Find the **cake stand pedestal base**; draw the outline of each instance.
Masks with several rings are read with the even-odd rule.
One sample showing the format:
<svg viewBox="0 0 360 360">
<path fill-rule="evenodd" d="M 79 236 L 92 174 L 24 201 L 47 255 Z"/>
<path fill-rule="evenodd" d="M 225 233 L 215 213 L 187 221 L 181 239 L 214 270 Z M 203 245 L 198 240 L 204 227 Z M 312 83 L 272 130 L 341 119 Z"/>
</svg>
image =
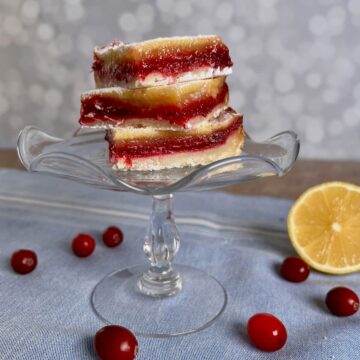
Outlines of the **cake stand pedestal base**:
<svg viewBox="0 0 360 360">
<path fill-rule="evenodd" d="M 169 337 L 190 334 L 201 330 L 212 324 L 223 312 L 227 303 L 227 295 L 225 289 L 216 279 L 202 271 L 188 266 L 176 265 L 175 269 L 181 274 L 182 282 L 182 290 L 174 296 L 155 298 L 144 294 L 139 290 L 138 283 L 144 273 L 148 270 L 148 266 L 137 266 L 111 273 L 98 283 L 93 292 L 91 298 L 92 306 L 95 312 L 104 322 L 124 326 L 130 329 L 138 335 L 154 337 Z"/>
</svg>

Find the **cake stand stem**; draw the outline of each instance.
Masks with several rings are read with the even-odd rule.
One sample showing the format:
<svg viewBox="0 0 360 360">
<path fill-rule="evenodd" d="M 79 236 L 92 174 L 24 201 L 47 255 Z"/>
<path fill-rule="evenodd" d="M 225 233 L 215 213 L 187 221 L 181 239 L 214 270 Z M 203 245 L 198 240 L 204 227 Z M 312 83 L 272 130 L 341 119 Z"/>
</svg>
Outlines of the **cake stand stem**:
<svg viewBox="0 0 360 360">
<path fill-rule="evenodd" d="M 172 193 L 165 195 L 154 195 L 152 198 L 152 210 L 143 248 L 146 255 L 150 262 L 150 267 L 140 278 L 138 282 L 138 286 L 141 292 L 152 297 L 164 297 L 174 295 L 180 291 L 182 287 L 182 279 L 179 273 L 172 268 L 171 263 L 179 249 L 180 243 L 180 238 L 179 234 L 172 211 Z"/>
<path fill-rule="evenodd" d="M 172 262 L 179 249 L 180 239 L 172 211 L 172 194 L 153 196 L 152 210 L 144 244 L 144 251 L 150 263 L 149 265 L 138 265 L 112 272 L 103 278 L 94 288 L 91 298 L 91 304 L 96 314 L 106 323 L 117 324 L 127 327 L 139 335 L 158 337 L 178 336 L 197 332 L 212 324 L 223 312 L 227 303 L 227 294 L 220 282 L 203 271 L 189 266 L 176 265 L 176 271 L 172 266 Z"/>
</svg>

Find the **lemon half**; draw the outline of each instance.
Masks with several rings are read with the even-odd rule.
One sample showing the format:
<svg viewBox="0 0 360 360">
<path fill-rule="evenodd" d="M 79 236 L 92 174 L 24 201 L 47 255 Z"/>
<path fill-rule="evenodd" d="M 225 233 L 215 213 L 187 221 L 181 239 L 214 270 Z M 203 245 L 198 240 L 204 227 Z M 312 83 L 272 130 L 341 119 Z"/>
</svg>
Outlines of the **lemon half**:
<svg viewBox="0 0 360 360">
<path fill-rule="evenodd" d="M 330 182 L 312 187 L 302 194 L 293 205 L 288 216 L 288 231 L 291 242 L 300 257 L 316 270 L 332 274 L 343 274 L 355 272 L 360 270 L 360 187 L 355 185 L 343 182 Z"/>
</svg>

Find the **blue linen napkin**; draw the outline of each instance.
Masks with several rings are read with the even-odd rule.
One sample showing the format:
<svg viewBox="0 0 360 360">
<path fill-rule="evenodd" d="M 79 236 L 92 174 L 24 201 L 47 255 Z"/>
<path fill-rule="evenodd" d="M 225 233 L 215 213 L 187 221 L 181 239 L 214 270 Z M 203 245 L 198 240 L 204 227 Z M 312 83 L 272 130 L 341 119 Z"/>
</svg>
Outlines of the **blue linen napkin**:
<svg viewBox="0 0 360 360">
<path fill-rule="evenodd" d="M 54 360 L 95 359 L 92 343 L 93 334 L 104 325 L 91 310 L 89 299 L 93 287 L 107 273 L 142 261 L 142 240 L 151 204 L 150 198 L 126 193 L 117 193 L 95 189 L 65 180 L 10 170 L 0 170 L 0 360 Z M 262 197 L 233 196 L 217 192 L 181 193 L 175 195 L 175 212 L 182 238 L 182 243 L 176 262 L 194 266 L 207 271 L 221 281 L 228 291 L 229 304 L 221 318 L 210 327 L 198 334 L 168 339 L 139 338 L 140 351 L 137 360 L 170 359 L 174 360 L 293 359 L 360 359 L 360 322 L 358 314 L 350 318 L 338 318 L 329 314 L 324 305 L 323 299 L 330 288 L 339 285 L 348 286 L 359 292 L 360 274 L 336 277 L 313 272 L 304 284 L 295 284 L 284 281 L 278 274 L 278 267 L 284 257 L 293 253 L 286 234 L 286 217 L 292 202 Z M 249 317 L 258 312 L 270 312 L 282 320 L 288 331 L 288 341 L 284 348 L 275 353 L 261 352 L 251 345 L 246 335 L 246 324 Z M 108 225 L 119 225 L 123 230 L 126 237 L 121 247 L 110 250 L 98 242 L 96 252 L 88 259 L 77 259 L 70 251 L 71 240 L 78 232 L 89 232 L 98 237 Z M 34 272 L 25 276 L 16 275 L 9 266 L 9 257 L 17 248 L 31 248 L 37 252 L 40 263 Z"/>
</svg>

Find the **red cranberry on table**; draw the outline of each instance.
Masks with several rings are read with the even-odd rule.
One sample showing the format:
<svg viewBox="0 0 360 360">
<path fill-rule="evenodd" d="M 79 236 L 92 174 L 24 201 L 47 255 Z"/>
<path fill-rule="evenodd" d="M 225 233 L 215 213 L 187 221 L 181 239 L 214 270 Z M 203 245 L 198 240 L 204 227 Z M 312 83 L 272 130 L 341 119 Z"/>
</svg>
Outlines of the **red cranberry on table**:
<svg viewBox="0 0 360 360">
<path fill-rule="evenodd" d="M 37 264 L 37 256 L 35 252 L 31 250 L 25 249 L 20 249 L 12 254 L 11 261 L 11 265 L 14 271 L 18 273 L 19 274 L 27 274 L 31 272 L 36 268 Z"/>
<path fill-rule="evenodd" d="M 132 360 L 136 357 L 138 350 L 138 343 L 136 338 L 132 332 L 124 327 L 113 325 L 108 325 L 99 330 L 96 334 L 94 340 L 94 345 L 96 353 L 100 360 Z"/>
<path fill-rule="evenodd" d="M 111 247 L 115 247 L 121 244 L 123 240 L 123 232 L 119 228 L 112 226 L 106 229 L 103 234 L 102 239 L 106 246 Z"/>
<path fill-rule="evenodd" d="M 273 315 L 266 313 L 260 313 L 251 317 L 248 322 L 247 329 L 249 337 L 256 347 L 260 349 L 260 350 L 272 352 L 281 349 L 285 345 L 287 338 L 287 332 L 285 327 L 281 321 Z"/>
<path fill-rule="evenodd" d="M 79 257 L 86 257 L 92 254 L 95 248 L 95 243 L 96 245 L 94 238 L 88 234 L 85 234 L 81 233 L 74 238 L 72 244 L 72 249 L 75 255 Z"/>
<path fill-rule="evenodd" d="M 359 305 L 359 299 L 356 293 L 350 289 L 345 287 L 335 287 L 328 292 L 326 298 L 326 304 L 329 309 L 334 315 L 341 316 L 348 316 L 352 315 L 358 311 Z"/>
<path fill-rule="evenodd" d="M 283 261 L 280 272 L 281 272 L 282 277 L 289 281 L 294 282 L 300 282 L 304 281 L 308 278 L 310 271 L 309 267 L 306 262 L 305 262 L 301 259 L 297 257 L 288 257 Z"/>
</svg>

